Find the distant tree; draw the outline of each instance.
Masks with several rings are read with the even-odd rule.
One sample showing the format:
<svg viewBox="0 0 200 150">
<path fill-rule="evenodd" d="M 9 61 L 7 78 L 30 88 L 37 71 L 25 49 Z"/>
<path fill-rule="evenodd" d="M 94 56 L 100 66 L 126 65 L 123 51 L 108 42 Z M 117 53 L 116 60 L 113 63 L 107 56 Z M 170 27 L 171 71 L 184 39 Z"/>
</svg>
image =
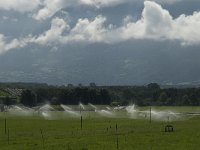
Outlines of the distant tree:
<svg viewBox="0 0 200 150">
<path fill-rule="evenodd" d="M 59 105 L 60 103 L 57 97 L 53 97 L 50 102 L 51 102 L 51 105 Z"/>
<path fill-rule="evenodd" d="M 123 91 L 123 98 L 127 100 L 131 100 L 133 97 L 133 95 L 130 89 L 127 89 Z"/>
<path fill-rule="evenodd" d="M 172 98 L 168 97 L 165 104 L 169 106 L 175 105 L 174 104 L 174 100 L 173 102 Z"/>
<path fill-rule="evenodd" d="M 143 105 L 145 106 L 152 105 L 153 100 L 151 99 L 153 98 L 147 98 L 143 100 Z"/>
<path fill-rule="evenodd" d="M 84 86 L 80 83 L 79 82 L 78 87 L 82 87 Z"/>
<path fill-rule="evenodd" d="M 24 90 L 21 95 L 21 103 L 26 106 L 32 107 L 35 106 L 37 102 L 36 101 L 36 97 L 34 93 L 32 91 L 28 90 Z"/>
<path fill-rule="evenodd" d="M 193 92 L 190 96 L 191 104 L 191 105 L 195 106 L 200 104 L 199 103 L 197 95 L 194 89 Z"/>
<path fill-rule="evenodd" d="M 90 82 L 90 87 L 96 87 L 96 85 L 93 81 L 91 84 Z"/>
<path fill-rule="evenodd" d="M 3 104 L 8 106 L 11 105 L 12 105 L 12 99 L 9 97 L 7 95 L 3 101 Z"/>
<path fill-rule="evenodd" d="M 129 105 L 129 101 L 127 100 L 123 100 L 121 103 L 122 106 L 126 106 Z"/>
<path fill-rule="evenodd" d="M 185 105 L 191 105 L 192 104 L 190 98 L 189 100 L 189 96 L 188 95 L 184 95 L 182 98 L 182 104 Z"/>
<path fill-rule="evenodd" d="M 156 83 L 151 83 L 147 85 L 148 88 L 154 90 L 159 90 L 160 88 L 160 86 Z"/>
<path fill-rule="evenodd" d="M 68 84 L 67 87 L 69 88 L 73 88 L 74 87 L 73 84 Z"/>
<path fill-rule="evenodd" d="M 166 93 L 165 92 L 161 92 L 163 93 L 160 93 L 160 95 L 158 99 L 158 101 L 161 105 L 165 105 L 167 102 L 168 97 Z"/>
<path fill-rule="evenodd" d="M 42 88 L 39 88 L 35 91 L 36 95 L 36 99 L 37 103 L 43 103 L 48 99 L 49 99 L 48 89 L 44 88 L 46 89 Z"/>
<path fill-rule="evenodd" d="M 106 89 L 101 89 L 100 91 L 100 95 L 101 103 L 99 104 L 110 104 L 111 100 L 109 93 Z"/>
</svg>

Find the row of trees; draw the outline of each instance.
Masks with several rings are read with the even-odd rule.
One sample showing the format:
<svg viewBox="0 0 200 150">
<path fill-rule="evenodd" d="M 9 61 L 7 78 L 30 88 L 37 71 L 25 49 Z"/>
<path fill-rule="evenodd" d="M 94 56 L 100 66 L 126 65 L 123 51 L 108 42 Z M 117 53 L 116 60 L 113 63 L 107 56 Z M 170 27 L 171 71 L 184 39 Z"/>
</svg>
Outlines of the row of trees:
<svg viewBox="0 0 200 150">
<path fill-rule="evenodd" d="M 200 105 L 200 88 L 182 88 L 184 89 L 178 88 L 161 88 L 157 83 L 153 83 L 146 86 L 107 86 L 103 87 L 94 85 L 95 86 L 81 87 L 55 87 L 51 86 L 41 87 L 34 87 L 24 89 L 21 95 L 18 99 L 20 100 L 19 102 L 27 106 L 32 107 L 44 103 L 49 102 L 54 105 L 61 104 L 76 105 L 80 103 L 86 104 L 90 103 L 95 104 L 100 104 L 123 105 L 127 105 L 132 103 L 136 104 L 140 106 L 155 105 L 162 105 L 177 106 L 184 105 L 191 106 L 196 106 Z M 7 97 L 2 101 L 7 105 L 13 103 L 13 99 Z"/>
<path fill-rule="evenodd" d="M 200 88 L 185 88 L 181 89 L 179 88 L 175 88 L 161 89 L 159 85 L 154 83 L 155 84 L 150 84 L 146 86 L 125 87 L 117 88 L 115 87 L 110 89 L 112 90 L 113 96 L 111 97 L 115 97 L 116 100 L 122 103 L 134 103 L 141 106 L 152 105 L 159 105 L 178 106 L 196 106 L 200 105 Z"/>
<path fill-rule="evenodd" d="M 111 103 L 111 99 L 109 94 L 107 90 L 105 89 L 100 89 L 88 88 L 84 87 L 82 88 L 75 88 L 71 89 L 65 88 L 41 88 L 33 90 L 25 90 L 22 92 L 21 99 L 21 103 L 27 106 L 31 106 L 31 107 L 41 103 L 49 102 L 54 105 L 61 104 L 76 105 L 80 103 L 80 102 L 84 104 L 92 103 L 93 104 L 109 104 Z"/>
</svg>

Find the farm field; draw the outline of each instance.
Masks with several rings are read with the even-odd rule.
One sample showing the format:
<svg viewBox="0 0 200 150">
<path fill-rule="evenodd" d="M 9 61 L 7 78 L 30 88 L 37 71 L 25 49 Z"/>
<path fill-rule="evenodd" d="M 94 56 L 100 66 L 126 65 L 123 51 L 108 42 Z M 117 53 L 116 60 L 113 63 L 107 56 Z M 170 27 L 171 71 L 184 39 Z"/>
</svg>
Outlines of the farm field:
<svg viewBox="0 0 200 150">
<path fill-rule="evenodd" d="M 184 115 L 175 119 L 167 119 L 166 115 L 163 115 L 164 119 L 154 117 L 152 112 L 152 117 L 151 124 L 149 116 L 137 117 L 140 115 L 127 114 L 126 110 L 118 110 L 111 115 L 105 113 L 101 115 L 93 111 L 84 111 L 78 115 L 79 112 L 74 111 L 74 115 L 65 114 L 64 112 L 53 111 L 45 112 L 30 112 L 29 114 L 23 115 L 18 112 L 4 112 L 0 113 L 0 149 L 3 150 L 44 150 L 42 149 L 51 150 L 115 150 L 119 149 L 124 150 L 173 150 L 173 149 L 180 150 L 197 150 L 200 146 L 200 116 L 196 115 L 192 116 Z M 167 110 L 179 112 L 199 112 L 200 107 L 152 107 L 152 111 L 154 110 L 158 113 L 162 113 Z M 174 132 L 164 132 L 164 127 L 168 124 L 173 125 L 174 129 Z M 145 111 L 149 110 L 149 107 L 142 107 L 137 109 Z M 81 127 L 81 115 L 82 117 L 82 130 Z"/>
</svg>

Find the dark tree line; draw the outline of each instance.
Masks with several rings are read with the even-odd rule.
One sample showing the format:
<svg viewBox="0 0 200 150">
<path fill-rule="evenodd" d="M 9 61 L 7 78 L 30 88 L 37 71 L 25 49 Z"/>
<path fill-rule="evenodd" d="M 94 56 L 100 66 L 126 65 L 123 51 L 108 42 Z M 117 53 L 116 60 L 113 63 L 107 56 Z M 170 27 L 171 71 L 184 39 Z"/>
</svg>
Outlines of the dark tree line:
<svg viewBox="0 0 200 150">
<path fill-rule="evenodd" d="M 69 89 L 67 88 L 57 88 L 53 87 L 55 88 L 43 88 L 35 89 L 34 91 L 26 90 L 23 91 L 21 97 L 21 103 L 27 106 L 34 106 L 38 104 L 49 102 L 54 105 L 62 104 L 75 105 L 79 104 L 80 102 L 84 104 L 92 103 L 93 104 L 98 104 L 102 105 L 109 104 L 111 103 L 111 99 L 109 94 L 107 90 L 106 89 L 102 89 L 86 88 L 87 87 L 79 88 L 81 87 Z"/>
<path fill-rule="evenodd" d="M 127 105 L 132 103 L 136 104 L 140 106 L 157 105 L 157 106 L 161 105 L 172 106 L 200 106 L 200 88 L 161 88 L 157 83 L 152 83 L 145 86 L 96 86 L 94 83 L 89 86 L 63 86 L 59 87 L 55 86 L 38 86 L 34 87 L 32 84 L 30 88 L 24 88 L 23 92 L 19 98 L 20 100 L 19 102 L 25 105 L 30 107 L 34 106 L 48 102 L 55 105 L 62 104 L 72 105 L 76 105 L 80 103 L 86 104 L 90 103 L 100 105 L 110 104 L 111 105 Z M 9 105 L 14 102 L 10 100 L 9 97 L 5 98 L 1 101 L 7 105 Z"/>
<path fill-rule="evenodd" d="M 110 88 L 110 92 L 113 93 L 112 100 L 112 101 L 116 101 L 120 103 L 121 104 L 125 104 L 132 103 L 136 104 L 140 106 L 154 105 L 171 106 L 199 106 L 200 104 L 200 88 L 182 88 L 184 89 L 177 88 L 173 88 L 161 89 L 159 85 L 154 83 L 153 83 L 146 86 L 122 87 L 115 88 L 117 87 Z"/>
</svg>

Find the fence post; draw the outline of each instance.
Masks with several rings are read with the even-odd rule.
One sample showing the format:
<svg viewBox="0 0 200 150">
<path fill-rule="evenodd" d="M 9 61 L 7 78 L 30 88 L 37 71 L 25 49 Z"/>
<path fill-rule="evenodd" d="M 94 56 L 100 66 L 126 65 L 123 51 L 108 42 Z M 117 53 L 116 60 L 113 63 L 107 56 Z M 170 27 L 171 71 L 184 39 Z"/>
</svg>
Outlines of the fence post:
<svg viewBox="0 0 200 150">
<path fill-rule="evenodd" d="M 5 125 L 5 135 L 7 132 L 7 121 L 5 117 L 5 123 L 4 121 Z"/>
<path fill-rule="evenodd" d="M 9 133 L 9 129 L 8 128 L 8 133 L 7 137 L 8 145 L 10 142 L 9 143 L 10 140 Z"/>
<path fill-rule="evenodd" d="M 42 129 L 40 129 L 41 136 L 42 138 L 43 148 L 44 150 L 44 138 Z"/>
<path fill-rule="evenodd" d="M 82 115 L 81 117 L 81 131 L 82 129 Z"/>
</svg>

